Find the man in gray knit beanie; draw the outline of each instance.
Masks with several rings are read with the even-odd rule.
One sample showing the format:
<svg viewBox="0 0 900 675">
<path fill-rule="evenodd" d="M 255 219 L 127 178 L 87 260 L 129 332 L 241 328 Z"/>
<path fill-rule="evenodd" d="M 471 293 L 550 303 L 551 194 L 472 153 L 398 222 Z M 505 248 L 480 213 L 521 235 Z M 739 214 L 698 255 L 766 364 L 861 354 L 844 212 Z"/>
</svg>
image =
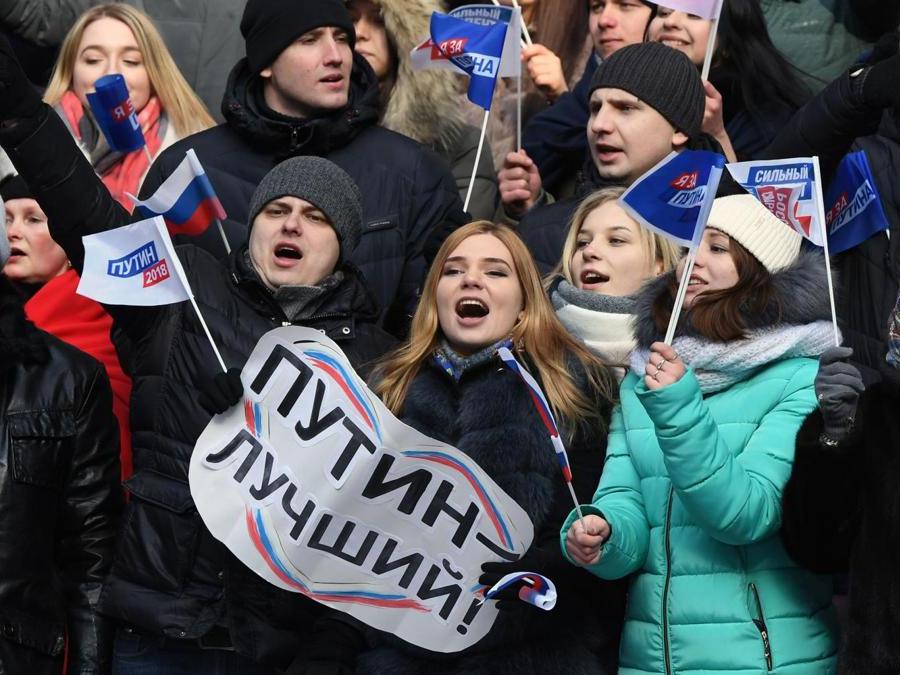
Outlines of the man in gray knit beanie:
<svg viewBox="0 0 900 675">
<path fill-rule="evenodd" d="M 253 194 L 249 209 L 249 256 L 262 281 L 272 289 L 284 286 L 314 286 L 347 260 L 360 241 L 362 224 L 361 194 L 356 184 L 347 173 L 329 160 L 313 156 L 299 156 L 281 162 L 264 177 Z"/>
</svg>

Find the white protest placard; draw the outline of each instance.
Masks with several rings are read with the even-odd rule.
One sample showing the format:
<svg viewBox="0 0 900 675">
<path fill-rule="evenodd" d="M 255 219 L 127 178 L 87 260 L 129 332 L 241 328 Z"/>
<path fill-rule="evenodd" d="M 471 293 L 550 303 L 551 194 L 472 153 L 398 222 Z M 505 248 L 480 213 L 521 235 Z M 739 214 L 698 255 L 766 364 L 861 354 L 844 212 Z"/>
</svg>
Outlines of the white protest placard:
<svg viewBox="0 0 900 675">
<path fill-rule="evenodd" d="M 478 582 L 482 562 L 519 559 L 532 543 L 533 527 L 525 512 L 464 453 L 421 434 L 397 420 L 356 374 L 336 344 L 314 329 L 293 326 L 272 330 L 259 341 L 242 372 L 244 402 L 213 418 L 195 445 L 189 472 L 191 492 L 199 512 L 211 533 L 257 574 L 278 587 L 300 593 L 428 650 L 453 653 L 475 643 L 488 632 L 497 614 L 493 602 L 482 603 L 483 588 Z"/>
</svg>

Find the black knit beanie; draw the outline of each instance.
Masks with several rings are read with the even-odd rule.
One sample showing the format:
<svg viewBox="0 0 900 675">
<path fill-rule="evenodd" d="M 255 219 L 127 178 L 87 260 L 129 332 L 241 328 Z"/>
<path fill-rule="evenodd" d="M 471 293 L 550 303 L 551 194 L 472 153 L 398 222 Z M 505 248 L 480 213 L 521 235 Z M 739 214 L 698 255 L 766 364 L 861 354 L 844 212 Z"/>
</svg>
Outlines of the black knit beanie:
<svg viewBox="0 0 900 675">
<path fill-rule="evenodd" d="M 311 203 L 325 214 L 337 235 L 340 245 L 340 261 L 346 261 L 358 245 L 362 232 L 362 195 L 356 183 L 345 171 L 329 160 L 313 156 L 298 156 L 283 161 L 266 174 L 254 192 L 249 207 L 249 223 L 251 230 L 253 221 L 268 202 L 283 196 L 293 196 Z"/>
<path fill-rule="evenodd" d="M 5 201 L 11 201 L 17 199 L 34 199 L 34 197 L 25 181 L 18 174 L 7 176 L 0 184 L 0 200 Z"/>
<path fill-rule="evenodd" d="M 344 29 L 349 35 L 351 50 L 355 42 L 355 31 L 350 15 L 342 0 L 248 0 L 240 25 L 240 31 L 245 40 L 248 63 L 252 73 L 257 74 L 274 62 L 282 51 L 301 35 L 313 29 L 325 26 L 334 26 Z"/>
<path fill-rule="evenodd" d="M 599 88 L 618 88 L 632 94 L 656 110 L 678 130 L 693 138 L 700 134 L 705 107 L 705 94 L 698 69 L 684 53 L 660 43 L 646 42 L 626 46 L 618 50 L 598 66 L 591 80 L 589 95 Z"/>
</svg>

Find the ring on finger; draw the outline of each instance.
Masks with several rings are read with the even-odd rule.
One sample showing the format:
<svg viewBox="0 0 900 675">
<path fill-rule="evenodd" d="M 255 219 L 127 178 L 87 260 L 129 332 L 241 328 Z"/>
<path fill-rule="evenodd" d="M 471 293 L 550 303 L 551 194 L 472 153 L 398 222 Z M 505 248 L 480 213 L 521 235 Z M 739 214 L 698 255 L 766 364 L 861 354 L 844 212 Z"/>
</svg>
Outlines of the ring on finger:
<svg viewBox="0 0 900 675">
<path fill-rule="evenodd" d="M 658 363 L 652 365 L 657 368 L 657 371 L 661 370 L 664 365 L 665 365 L 666 361 L 666 359 L 662 358 L 661 359 Z"/>
</svg>

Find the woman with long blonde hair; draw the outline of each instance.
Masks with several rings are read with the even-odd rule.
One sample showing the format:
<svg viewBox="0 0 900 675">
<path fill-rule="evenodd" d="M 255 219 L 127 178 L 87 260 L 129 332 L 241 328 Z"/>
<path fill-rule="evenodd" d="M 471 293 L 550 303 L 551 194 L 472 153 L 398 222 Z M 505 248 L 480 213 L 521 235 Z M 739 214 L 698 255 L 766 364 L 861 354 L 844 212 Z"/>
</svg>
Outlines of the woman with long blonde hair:
<svg viewBox="0 0 900 675">
<path fill-rule="evenodd" d="M 64 40 L 43 100 L 55 108 L 114 197 L 129 211 L 134 207 L 126 193 L 136 194 L 150 163 L 143 149 L 123 154 L 111 150 L 99 129 L 87 101 L 86 95 L 93 90 L 94 82 L 105 74 L 118 73 L 124 77 L 151 156 L 155 157 L 159 152 L 181 138 L 214 125 L 213 119 L 180 72 L 152 20 L 142 12 L 126 4 L 114 3 L 93 7 L 82 14 Z"/>
<path fill-rule="evenodd" d="M 574 213 L 564 244 L 561 260 L 545 282 L 552 304 L 564 326 L 614 369 L 619 379 L 623 378 L 631 354 L 636 344 L 633 327 L 635 295 L 645 282 L 673 269 L 681 255 L 678 247 L 635 221 L 617 202 L 625 190 L 619 186 L 599 189 L 586 197 Z"/>
<path fill-rule="evenodd" d="M 563 329 L 543 291 L 540 276 L 522 240 L 508 227 L 479 220 L 457 230 L 445 240 L 429 272 L 407 342 L 376 368 L 374 389 L 403 422 L 468 454 L 524 509 L 534 523 L 535 535 L 531 548 L 515 563 L 485 563 L 480 583 L 490 585 L 512 571 L 534 571 L 552 578 L 559 592 L 559 603 L 551 613 L 540 612 L 518 601 L 500 601 L 500 614 L 488 635 L 476 645 L 453 657 L 414 650 L 387 636 L 357 660 L 357 673 L 564 672 L 615 673 L 616 646 L 622 619 L 623 598 L 619 585 L 594 586 L 585 575 L 567 570 L 558 545 L 558 528 L 571 501 L 547 430 L 525 384 L 497 355 L 503 346 L 541 383 L 567 448 L 577 494 L 588 495 L 602 470 L 614 381 L 603 364 Z"/>
</svg>

